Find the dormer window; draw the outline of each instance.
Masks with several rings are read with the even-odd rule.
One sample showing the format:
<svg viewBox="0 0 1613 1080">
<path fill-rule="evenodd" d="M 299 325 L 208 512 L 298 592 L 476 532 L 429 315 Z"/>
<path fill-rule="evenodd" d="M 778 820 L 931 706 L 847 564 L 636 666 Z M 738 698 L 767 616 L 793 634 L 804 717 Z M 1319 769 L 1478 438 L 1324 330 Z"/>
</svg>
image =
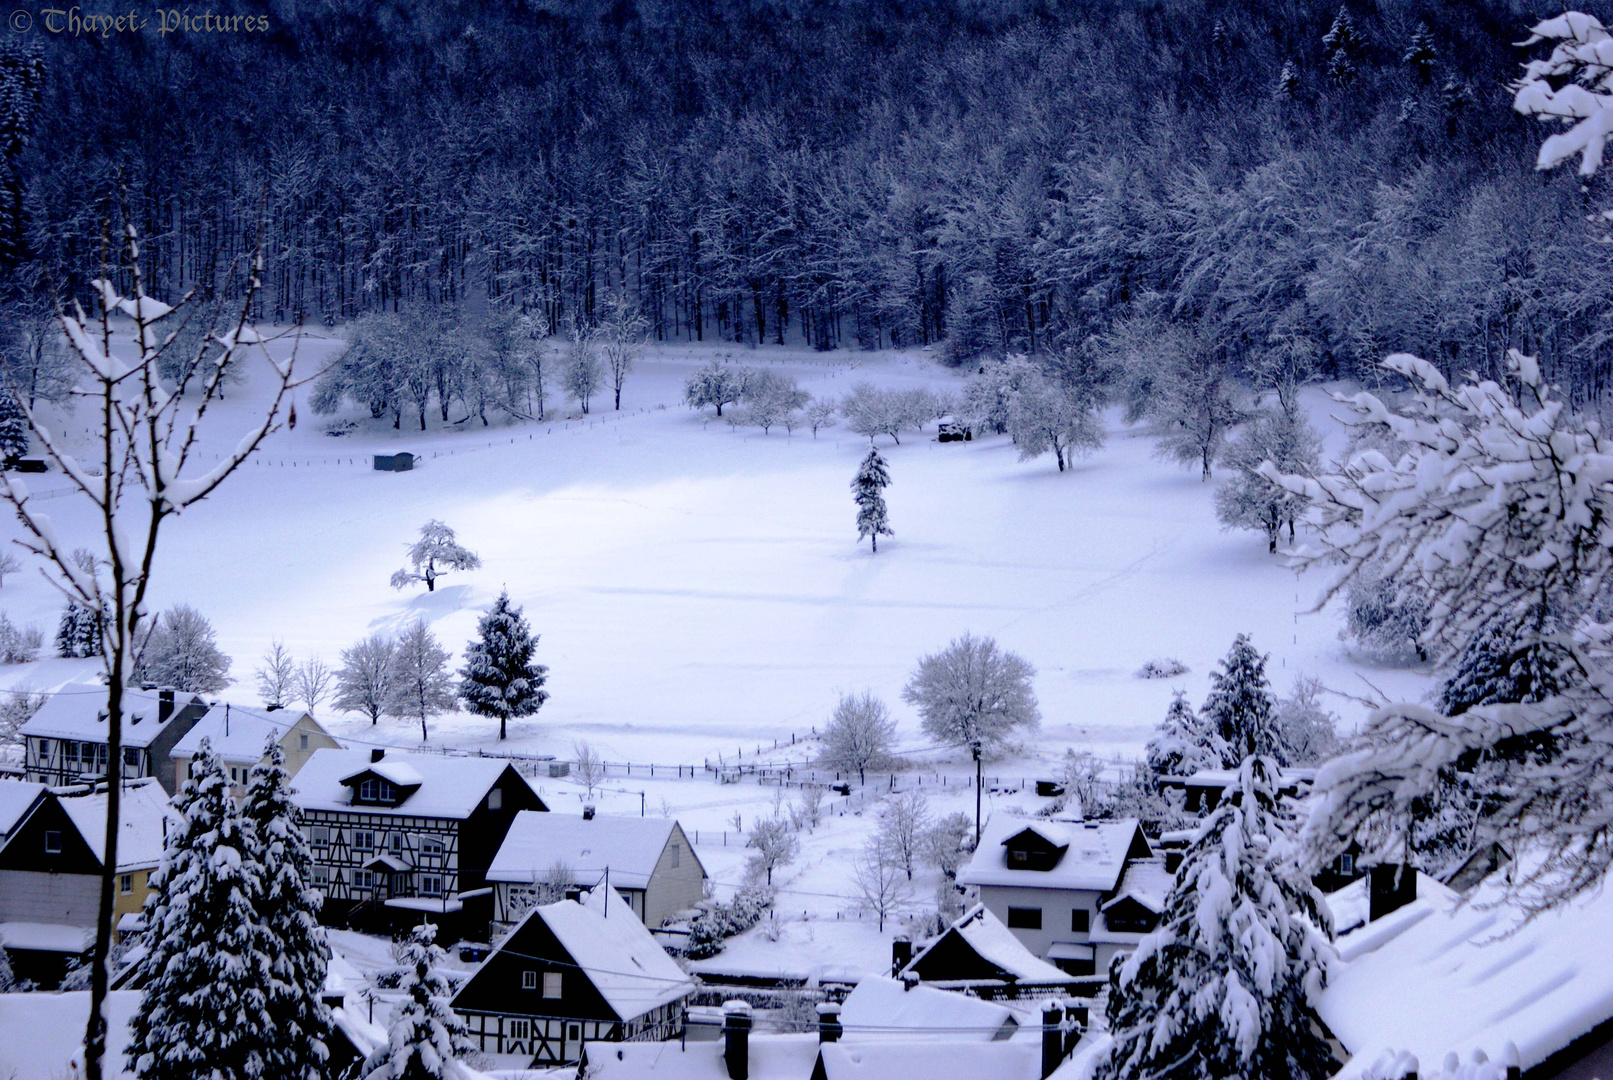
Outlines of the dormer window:
<svg viewBox="0 0 1613 1080">
<path fill-rule="evenodd" d="M 358 792 L 359 802 L 374 804 L 391 804 L 397 802 L 397 788 L 390 782 L 384 779 L 374 777 L 365 779 L 359 784 Z"/>
</svg>

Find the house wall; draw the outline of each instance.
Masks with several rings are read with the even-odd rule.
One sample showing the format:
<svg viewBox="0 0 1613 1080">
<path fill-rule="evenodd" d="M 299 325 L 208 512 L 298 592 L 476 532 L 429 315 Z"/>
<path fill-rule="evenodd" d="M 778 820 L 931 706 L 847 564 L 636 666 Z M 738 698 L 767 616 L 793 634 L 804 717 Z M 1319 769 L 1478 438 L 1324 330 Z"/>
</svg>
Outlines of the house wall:
<svg viewBox="0 0 1613 1080">
<path fill-rule="evenodd" d="M 206 705 L 192 704 L 180 708 L 164 728 L 149 743 L 147 749 L 150 772 L 171 796 L 178 790 L 175 762 L 170 755 L 177 742 L 206 714 Z"/>
<path fill-rule="evenodd" d="M 1017 938 L 1037 957 L 1045 959 L 1054 942 L 1090 943 L 1089 933 L 1072 931 L 1072 912 L 1079 909 L 1088 911 L 1088 926 L 1092 924 L 1103 894 L 1094 890 L 1048 889 L 1013 886 L 982 885 L 979 889 L 981 900 L 990 912 L 1005 924 L 1009 925 L 1008 908 L 1039 908 L 1042 912 L 1042 925 L 1040 931 L 1010 927 Z M 1105 970 L 1101 965 L 1097 971 L 1101 973 Z"/>
<path fill-rule="evenodd" d="M 462 890 L 459 873 L 459 821 L 350 811 L 309 810 L 299 813 L 299 819 L 310 844 L 314 874 L 314 886 L 324 892 L 328 901 L 321 913 L 322 922 L 339 923 L 356 904 L 399 896 L 418 896 L 419 876 L 426 874 L 443 877 L 443 896 L 452 897 Z M 368 862 L 381 853 L 390 854 L 410 868 L 405 872 L 389 876 L 377 871 L 371 888 L 356 886 L 354 876 Z M 354 844 L 356 832 L 370 833 L 374 846 L 361 849 Z M 437 840 L 441 845 L 440 855 L 425 855 L 426 840 Z"/>
<path fill-rule="evenodd" d="M 150 878 L 154 868 L 120 872 L 114 894 L 113 925 L 126 914 L 142 912 L 147 895 L 153 891 L 150 884 Z M 127 876 L 129 883 L 128 891 L 124 889 L 124 880 Z"/>
<path fill-rule="evenodd" d="M 316 750 L 321 748 L 340 749 L 340 744 L 309 716 L 306 712 L 281 740 L 281 747 L 285 758 L 284 766 L 290 776 L 295 776 Z M 306 736 L 306 747 L 302 744 Z"/>
<path fill-rule="evenodd" d="M 54 786 L 64 786 L 90 782 L 91 778 L 105 774 L 108 748 L 106 743 L 77 740 L 28 736 L 26 740 L 24 765 L 25 779 Z M 124 753 L 126 758 L 122 774 L 125 779 L 136 779 L 152 775 L 149 754 L 145 749 L 125 746 Z"/>
<path fill-rule="evenodd" d="M 0 921 L 31 922 L 89 927 L 94 927 L 99 895 L 99 879 L 95 874 L 77 873 L 56 873 L 22 870 L 0 870 Z"/>
<path fill-rule="evenodd" d="M 702 899 L 705 873 L 681 827 L 675 823 L 668 841 L 661 854 L 637 912 L 647 927 L 656 928 L 670 920 L 679 912 L 692 907 Z"/>
<path fill-rule="evenodd" d="M 580 1061 L 583 1042 L 666 1041 L 677 1037 L 682 1027 L 683 1010 L 678 1002 L 657 1008 L 627 1023 L 510 1013 L 491 1013 L 456 1010 L 465 1021 L 472 1040 L 481 1052 L 493 1054 L 530 1055 L 530 1064 L 544 1066 L 575 1064 Z"/>
</svg>

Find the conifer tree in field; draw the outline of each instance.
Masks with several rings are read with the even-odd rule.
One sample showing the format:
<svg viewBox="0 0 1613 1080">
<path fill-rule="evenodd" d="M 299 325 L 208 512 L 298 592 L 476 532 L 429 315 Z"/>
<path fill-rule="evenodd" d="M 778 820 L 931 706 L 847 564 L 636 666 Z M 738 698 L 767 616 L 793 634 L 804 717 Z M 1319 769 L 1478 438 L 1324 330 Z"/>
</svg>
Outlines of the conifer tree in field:
<svg viewBox="0 0 1613 1080">
<path fill-rule="evenodd" d="M 1273 712 L 1275 703 L 1265 672 L 1266 657 L 1259 654 L 1245 635 L 1239 635 L 1218 669 L 1211 676 L 1211 689 L 1201 712 L 1207 727 L 1218 735 L 1223 745 L 1222 765 L 1227 768 L 1236 768 L 1243 759 L 1255 755 L 1271 755 L 1279 752 Z"/>
<path fill-rule="evenodd" d="M 858 508 L 857 521 L 859 541 L 865 537 L 870 538 L 873 551 L 877 553 L 877 536 L 894 534 L 888 523 L 887 509 L 882 492 L 891 483 L 885 461 L 875 448 L 871 448 L 851 485 Z"/>
<path fill-rule="evenodd" d="M 278 946 L 267 939 L 259 920 L 263 902 L 263 880 L 253 833 L 231 799 L 229 778 L 208 740 L 203 740 L 175 806 L 182 820 L 168 832 L 162 864 L 152 879 L 156 894 L 146 902 L 150 951 L 142 962 L 143 995 L 129 1026 L 128 1069 L 140 1080 L 242 1080 L 273 1075 L 268 1069 L 271 1043 L 279 1039 L 271 1009 L 274 964 L 268 952 Z"/>
<path fill-rule="evenodd" d="M 429 923 L 417 926 L 402 947 L 398 962 L 403 974 L 398 988 L 407 996 L 394 1015 L 386 1042 L 369 1055 L 360 1071 L 360 1080 L 438 1080 L 455 1075 L 456 1060 L 474 1050 L 463 1020 L 451 1010 L 452 986 L 439 970 L 446 960 L 444 951 L 433 943 L 437 928 Z"/>
<path fill-rule="evenodd" d="M 460 673 L 459 696 L 470 712 L 500 720 L 499 740 L 506 739 L 508 719 L 535 714 L 550 695 L 542 688 L 547 676 L 547 666 L 531 662 L 537 641 L 520 607 L 511 604 L 507 591 L 503 591 L 491 610 L 480 618 L 477 638 L 466 647 L 466 662 Z"/>
<path fill-rule="evenodd" d="M 1328 1044 L 1313 1021 L 1312 1006 L 1326 982 L 1331 917 L 1314 887 L 1303 877 L 1288 878 L 1280 870 L 1289 853 L 1291 814 L 1279 804 L 1275 790 L 1277 763 L 1269 757 L 1250 757 L 1239 767 L 1240 798 L 1224 801 L 1206 822 L 1179 869 L 1157 930 L 1145 937 L 1133 954 L 1111 967 L 1107 1019 L 1115 1042 L 1094 1075 L 1100 1080 L 1322 1080 L 1337 1068 Z"/>
<path fill-rule="evenodd" d="M 1177 690 L 1156 735 L 1146 744 L 1146 769 L 1156 779 L 1168 776 L 1188 776 L 1200 770 L 1220 768 L 1224 761 L 1226 748 L 1217 729 L 1194 710 L 1183 691 Z"/>
<path fill-rule="evenodd" d="M 9 459 L 20 457 L 28 452 L 30 445 L 30 426 L 26 415 L 16 398 L 10 390 L 0 390 L 0 458 Z"/>
<path fill-rule="evenodd" d="M 56 641 L 57 655 L 74 659 L 100 656 L 101 638 L 100 623 L 93 612 L 70 600 L 60 619 Z"/>
<path fill-rule="evenodd" d="M 266 1076 L 288 1080 L 323 1080 L 327 1049 L 324 1041 L 330 1025 L 329 1011 L 321 1001 L 331 953 L 317 915 L 323 898 L 312 886 L 312 861 L 306 840 L 297 825 L 282 748 L 272 735 L 266 742 L 265 762 L 253 767 L 242 813 L 249 829 L 261 875 L 259 920 L 269 942 L 272 968 L 267 1009 L 274 1035 L 265 1049 Z"/>
</svg>

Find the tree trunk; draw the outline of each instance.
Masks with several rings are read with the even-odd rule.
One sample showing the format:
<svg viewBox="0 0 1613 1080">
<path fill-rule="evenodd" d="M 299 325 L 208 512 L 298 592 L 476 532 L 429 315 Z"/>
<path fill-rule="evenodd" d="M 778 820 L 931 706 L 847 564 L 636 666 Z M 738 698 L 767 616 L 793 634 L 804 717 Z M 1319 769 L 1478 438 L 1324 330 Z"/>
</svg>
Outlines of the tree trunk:
<svg viewBox="0 0 1613 1080">
<path fill-rule="evenodd" d="M 117 849 L 120 832 L 122 734 L 121 729 L 121 701 L 123 690 L 121 661 L 111 665 L 108 688 L 108 789 L 102 864 L 99 883 L 95 937 L 91 958 L 90 1006 L 85 1036 L 86 1080 L 101 1080 L 107 1040 L 107 1022 L 105 1016 L 105 1003 L 109 990 L 108 962 L 117 871 Z"/>
<path fill-rule="evenodd" d="M 500 719 L 500 728 L 499 739 L 502 741 L 506 739 L 507 732 L 506 727 L 507 721 L 507 717 L 501 714 Z"/>
</svg>

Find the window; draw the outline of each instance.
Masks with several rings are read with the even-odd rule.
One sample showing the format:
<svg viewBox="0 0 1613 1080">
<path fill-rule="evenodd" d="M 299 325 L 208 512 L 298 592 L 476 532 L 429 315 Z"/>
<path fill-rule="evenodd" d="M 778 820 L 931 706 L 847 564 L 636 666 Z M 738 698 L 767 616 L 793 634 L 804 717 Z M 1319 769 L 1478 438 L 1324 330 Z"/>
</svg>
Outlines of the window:
<svg viewBox="0 0 1613 1080">
<path fill-rule="evenodd" d="M 443 853 L 443 848 L 442 841 L 438 839 L 427 838 L 421 841 L 421 855 L 427 857 L 440 857 Z"/>
<path fill-rule="evenodd" d="M 230 767 L 229 771 L 231 782 L 239 782 L 238 769 L 235 767 Z"/>
<path fill-rule="evenodd" d="M 671 868 L 678 868 L 680 864 L 681 846 L 674 842 L 671 846 Z"/>
<path fill-rule="evenodd" d="M 1042 912 L 1041 908 L 1015 907 L 1009 907 L 1007 911 L 1007 926 L 1012 929 L 1025 929 L 1040 930 L 1042 926 Z"/>
<path fill-rule="evenodd" d="M 312 826 L 310 830 L 310 841 L 313 847 L 324 847 L 328 846 L 330 837 L 330 831 L 328 826 Z"/>
<path fill-rule="evenodd" d="M 366 851 L 374 850 L 374 836 L 373 832 L 365 830 L 355 830 L 353 844 L 355 850 Z"/>
<path fill-rule="evenodd" d="M 487 798 L 487 808 L 490 810 L 500 810 L 502 807 L 502 788 L 495 786 L 489 792 Z"/>
<path fill-rule="evenodd" d="M 423 875 L 421 879 L 420 891 L 423 896 L 440 896 L 443 890 L 443 878 L 438 875 Z"/>
<path fill-rule="evenodd" d="M 46 758 L 50 756 L 52 748 L 51 740 L 47 739 L 40 739 L 38 742 L 38 748 L 40 756 Z"/>
<path fill-rule="evenodd" d="M 1071 931 L 1079 933 L 1090 933 L 1091 912 L 1087 909 L 1073 909 L 1071 915 Z"/>
<path fill-rule="evenodd" d="M 531 970 L 522 971 L 522 990 L 533 990 L 537 988 L 538 982 L 538 972 Z"/>
<path fill-rule="evenodd" d="M 577 1043 L 581 1041 L 582 1035 L 582 1025 L 579 1023 L 568 1023 L 566 1026 L 567 1035 L 566 1037 L 568 1042 Z"/>
<path fill-rule="evenodd" d="M 1339 858 L 1339 872 L 1343 875 L 1353 875 L 1354 871 L 1354 856 L 1351 854 L 1342 854 Z"/>
<path fill-rule="evenodd" d="M 359 801 L 367 803 L 381 803 L 388 804 L 396 802 L 396 788 L 392 783 L 384 779 L 370 778 L 360 782 L 359 789 Z"/>
<path fill-rule="evenodd" d="M 328 867 L 320 865 L 315 865 L 312 869 L 312 880 L 315 885 L 321 887 L 327 887 L 330 882 L 330 871 Z"/>
<path fill-rule="evenodd" d="M 353 876 L 353 888 L 358 889 L 367 890 L 373 888 L 373 872 L 365 870 L 355 870 Z"/>
<path fill-rule="evenodd" d="M 405 849 L 403 833 L 391 833 L 388 838 L 388 845 L 391 852 L 395 854 L 401 854 Z"/>
<path fill-rule="evenodd" d="M 138 768 L 140 765 L 140 757 L 141 751 L 137 748 L 125 748 L 123 752 L 123 757 L 124 763 L 127 767 Z"/>
<path fill-rule="evenodd" d="M 308 734 L 304 733 L 300 735 L 299 749 L 304 750 L 309 749 L 309 738 Z"/>
<path fill-rule="evenodd" d="M 133 879 L 132 874 L 124 874 L 119 876 L 119 886 L 121 894 L 130 894 L 133 890 Z"/>
<path fill-rule="evenodd" d="M 562 972 L 543 972 L 543 989 L 542 996 L 546 999 L 560 999 L 562 995 Z"/>
<path fill-rule="evenodd" d="M 46 854 L 60 854 L 62 850 L 62 833 L 58 830 L 45 830 L 44 835 L 44 849 Z"/>
<path fill-rule="evenodd" d="M 530 1034 L 530 1021 L 523 1019 L 510 1019 L 508 1037 L 511 1041 L 526 1041 Z"/>
</svg>

